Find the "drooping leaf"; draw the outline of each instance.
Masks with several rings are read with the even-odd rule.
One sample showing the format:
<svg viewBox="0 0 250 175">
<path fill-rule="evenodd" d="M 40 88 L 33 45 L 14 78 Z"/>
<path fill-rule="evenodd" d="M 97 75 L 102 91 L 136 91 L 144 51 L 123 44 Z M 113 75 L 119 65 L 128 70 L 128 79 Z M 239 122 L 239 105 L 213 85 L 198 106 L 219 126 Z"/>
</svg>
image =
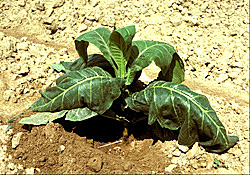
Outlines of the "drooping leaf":
<svg viewBox="0 0 250 175">
<path fill-rule="evenodd" d="M 24 124 L 38 125 L 47 124 L 49 122 L 51 122 L 55 120 L 63 117 L 67 112 L 67 110 L 63 110 L 59 112 L 40 112 L 30 116 L 31 117 L 26 117 L 21 119 L 19 122 L 19 123 Z"/>
<path fill-rule="evenodd" d="M 77 108 L 84 107 L 88 107 L 95 112 L 101 114 L 105 112 L 112 105 L 113 101 L 119 97 L 121 93 L 120 88 L 124 83 L 124 79 L 117 78 L 113 78 L 109 73 L 98 67 L 91 67 L 78 71 L 73 71 L 65 74 L 60 77 L 56 80 L 56 86 L 52 87 L 48 87 L 45 92 L 40 91 L 42 96 L 34 103 L 32 107 L 32 111 L 55 111 L 60 110 Z"/>
<path fill-rule="evenodd" d="M 115 70 L 116 71 L 117 71 L 117 67 L 116 67 L 109 49 L 108 44 L 109 39 L 111 32 L 107 29 L 103 27 L 101 27 L 96 29 L 85 33 L 79 36 L 75 41 L 75 45 L 77 52 L 78 52 L 80 57 L 85 57 L 85 53 L 87 53 L 87 47 L 84 47 L 89 44 L 89 42 L 95 45 L 103 54 L 103 55 L 109 62 Z M 87 62 L 86 58 L 85 60 L 85 64 Z"/>
<path fill-rule="evenodd" d="M 157 66 L 160 67 L 164 78 L 170 70 L 168 69 L 171 69 L 176 70 L 173 68 L 171 68 L 171 64 L 173 60 L 173 56 L 176 52 L 174 48 L 170 45 L 164 42 L 157 41 L 141 40 L 137 40 L 139 41 L 134 41 L 133 40 L 132 45 L 137 47 L 139 51 L 139 55 L 138 56 L 134 61 L 131 66 L 131 69 L 129 73 L 129 76 L 126 83 L 128 86 L 132 82 L 136 74 L 136 72 L 140 71 L 148 66 L 154 61 Z M 174 72 L 176 73 L 174 74 L 181 74 L 179 75 L 174 75 L 177 77 L 182 77 L 182 74 L 184 74 L 184 66 L 182 69 L 182 67 Z M 178 67 L 178 64 L 174 64 L 177 65 Z"/>
<path fill-rule="evenodd" d="M 222 152 L 233 146 L 237 142 L 238 138 L 235 136 L 228 136 L 224 127 L 218 118 L 215 112 L 210 105 L 208 99 L 203 95 L 201 95 L 192 91 L 186 86 L 182 84 L 171 83 L 171 82 L 158 81 L 151 84 L 143 90 L 134 94 L 126 99 L 128 106 L 132 109 L 138 112 L 143 112 L 148 115 L 148 124 L 151 125 L 156 121 L 160 124 L 161 127 L 173 130 L 180 129 L 178 140 L 179 144 L 190 146 L 199 140 L 199 144 L 205 147 L 208 151 L 215 152 Z"/>
<path fill-rule="evenodd" d="M 184 80 L 184 64 L 182 60 L 177 53 L 174 53 L 173 55 L 173 59 L 171 63 L 170 67 L 165 75 L 164 77 L 162 70 L 159 74 L 157 80 L 163 80 L 169 82 L 178 83 L 182 83 Z"/>
<path fill-rule="evenodd" d="M 98 115 L 99 114 L 91 110 L 87 107 L 83 107 L 85 108 L 78 108 L 70 110 L 67 112 L 65 120 L 74 121 L 82 121 L 93 117 Z"/>
</svg>

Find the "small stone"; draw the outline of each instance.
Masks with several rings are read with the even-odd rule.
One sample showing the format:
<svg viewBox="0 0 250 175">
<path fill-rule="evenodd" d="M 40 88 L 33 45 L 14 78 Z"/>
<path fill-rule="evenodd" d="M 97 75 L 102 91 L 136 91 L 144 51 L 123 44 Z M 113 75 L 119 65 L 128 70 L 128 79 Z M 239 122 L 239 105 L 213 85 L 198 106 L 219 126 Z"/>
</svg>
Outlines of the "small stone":
<svg viewBox="0 0 250 175">
<path fill-rule="evenodd" d="M 89 27 L 85 24 L 81 24 L 78 29 L 78 33 L 86 31 L 88 28 Z"/>
<path fill-rule="evenodd" d="M 12 148 L 15 149 L 19 144 L 21 137 L 23 133 L 22 132 L 18 132 L 20 133 L 15 134 L 12 139 Z"/>
<path fill-rule="evenodd" d="M 129 171 L 132 167 L 132 164 L 130 162 L 126 162 L 125 164 L 124 162 L 123 168 L 125 171 Z"/>
<path fill-rule="evenodd" d="M 64 151 L 66 147 L 64 145 L 60 145 L 60 151 L 63 152 Z"/>
<path fill-rule="evenodd" d="M 65 1 L 66 0 L 56 0 L 53 5 L 53 9 L 54 8 L 62 7 L 64 5 Z"/>
<path fill-rule="evenodd" d="M 179 150 L 185 153 L 189 150 L 189 147 L 183 145 L 179 145 L 177 142 L 177 146 Z"/>
<path fill-rule="evenodd" d="M 101 170 L 102 166 L 102 159 L 100 157 L 96 156 L 96 157 L 91 158 L 88 160 L 87 167 L 88 167 L 93 170 L 93 171 L 98 172 Z"/>
<path fill-rule="evenodd" d="M 95 16 L 91 15 L 86 17 L 89 21 L 94 21 L 95 20 Z"/>
<path fill-rule="evenodd" d="M 169 166 L 165 168 L 165 171 L 168 172 L 172 172 L 173 169 L 177 167 L 177 165 L 175 164 L 170 164 Z"/>
<path fill-rule="evenodd" d="M 173 153 L 174 156 L 178 157 L 182 154 L 181 153 L 177 148 Z"/>
</svg>

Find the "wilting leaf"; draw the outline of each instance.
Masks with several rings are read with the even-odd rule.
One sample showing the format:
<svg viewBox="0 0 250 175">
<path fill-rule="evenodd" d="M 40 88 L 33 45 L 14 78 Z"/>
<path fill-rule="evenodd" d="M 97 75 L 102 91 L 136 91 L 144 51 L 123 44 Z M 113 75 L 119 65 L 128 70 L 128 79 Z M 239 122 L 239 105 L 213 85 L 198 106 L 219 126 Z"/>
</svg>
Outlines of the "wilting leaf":
<svg viewBox="0 0 250 175">
<path fill-rule="evenodd" d="M 179 62 L 183 64 L 182 60 L 178 59 L 178 60 L 177 64 L 172 63 L 173 61 L 173 56 L 176 52 L 174 48 L 170 45 L 166 43 L 158 41 L 140 40 L 136 41 L 132 41 L 132 45 L 137 47 L 139 51 L 139 55 L 138 56 L 131 65 L 130 67 L 131 69 L 129 73 L 129 76 L 126 83 L 128 85 L 132 82 L 136 74 L 136 72 L 140 71 L 148 66 L 154 61 L 157 66 L 161 68 L 162 73 L 162 77 L 165 81 L 165 76 L 169 76 L 166 74 L 169 72 L 173 72 L 174 70 L 174 76 L 172 77 L 181 77 L 180 80 L 184 79 L 184 66 L 180 66 Z M 180 67 L 176 71 L 175 67 L 173 67 L 171 69 L 171 65 L 175 65 Z"/>
<path fill-rule="evenodd" d="M 47 124 L 49 122 L 51 122 L 62 117 L 64 117 L 64 116 L 67 112 L 67 110 L 63 110 L 59 112 L 43 112 L 37 113 L 33 115 L 32 115 L 29 117 L 22 118 L 19 122 L 19 123 L 24 124 L 38 125 Z"/>
<path fill-rule="evenodd" d="M 92 110 L 100 114 L 104 113 L 112 105 L 113 101 L 119 97 L 121 93 L 120 88 L 124 84 L 124 80 L 119 78 L 113 78 L 109 73 L 98 67 L 93 67 L 87 68 L 79 71 L 73 71 L 65 74 L 60 77 L 56 80 L 56 86 L 52 87 L 48 87 L 45 92 L 40 91 L 42 96 L 33 104 L 32 109 L 34 111 L 54 111 L 67 109 L 71 109 L 83 107 L 88 107 Z"/>
<path fill-rule="evenodd" d="M 143 112 L 148 115 L 148 124 L 151 125 L 156 121 L 160 124 L 161 127 L 173 130 L 180 129 L 178 140 L 179 144 L 190 146 L 199 140 L 199 144 L 205 147 L 208 151 L 215 152 L 222 152 L 233 146 L 237 142 L 238 138 L 235 136 L 228 136 L 224 127 L 218 118 L 215 112 L 210 105 L 208 99 L 203 95 L 201 95 L 192 91 L 186 86 L 182 84 L 177 84 L 169 82 L 158 81 L 151 84 L 143 90 L 134 94 L 126 99 L 128 106 L 132 109 L 138 112 Z"/>
<path fill-rule="evenodd" d="M 93 117 L 98 115 L 99 114 L 95 112 L 90 110 L 90 109 L 86 107 L 84 108 L 78 108 L 70 110 L 68 112 L 66 115 L 66 116 L 65 120 L 76 121 L 82 121 Z"/>
<path fill-rule="evenodd" d="M 177 83 L 182 83 L 184 80 L 184 64 L 182 60 L 177 53 L 174 53 L 173 55 L 173 59 L 171 63 L 170 67 L 164 77 L 162 70 L 159 74 L 157 80 L 163 80 L 168 82 Z"/>
</svg>

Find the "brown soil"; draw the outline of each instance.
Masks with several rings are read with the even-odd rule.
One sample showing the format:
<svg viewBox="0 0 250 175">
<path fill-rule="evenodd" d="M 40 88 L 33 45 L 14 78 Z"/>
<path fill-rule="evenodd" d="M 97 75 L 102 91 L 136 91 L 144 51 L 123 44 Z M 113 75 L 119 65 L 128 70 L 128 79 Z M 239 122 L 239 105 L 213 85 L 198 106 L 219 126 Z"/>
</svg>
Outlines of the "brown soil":
<svg viewBox="0 0 250 175">
<path fill-rule="evenodd" d="M 47 173 L 126 174 L 182 173 L 229 174 L 249 174 L 249 80 L 248 66 L 249 46 L 249 1 L 234 1 L 210 2 L 201 0 L 181 1 L 124 1 L 117 0 L 103 1 L 95 0 L 85 1 L 71 0 L 67 1 L 61 0 L 52 1 L 46 0 L 1 0 L 0 5 L 0 104 L 0 167 L 0 174 L 21 173 Z M 173 45 L 185 63 L 186 73 L 186 79 L 184 83 L 194 90 L 207 96 L 211 104 L 230 135 L 235 135 L 239 136 L 239 142 L 225 153 L 221 154 L 208 153 L 201 147 L 196 144 L 186 152 L 181 151 L 174 136 L 171 140 L 165 141 L 157 140 L 145 123 L 139 123 L 137 129 L 130 127 L 128 131 L 130 138 L 124 140 L 123 135 L 124 127 L 117 122 L 106 119 L 95 118 L 88 121 L 75 123 L 58 120 L 45 126 L 29 127 L 17 123 L 21 118 L 33 113 L 29 112 L 14 122 L 15 128 L 5 133 L 6 125 L 8 120 L 26 109 L 39 97 L 38 91 L 54 84 L 56 79 L 59 75 L 48 67 L 48 65 L 65 61 L 73 61 L 77 56 L 73 41 L 79 34 L 104 25 L 112 31 L 114 24 L 118 28 L 132 24 L 136 24 L 137 32 L 136 39 L 160 40 Z M 144 70 L 141 80 L 148 82 L 157 77 L 157 69 L 153 64 Z M 21 139 L 17 143 L 16 148 L 12 148 L 14 141 L 22 131 Z M 100 148 L 97 147 L 120 140 L 123 142 Z M 99 52 L 96 48 L 90 45 L 89 54 Z M 218 167 L 214 161 L 215 157 L 221 163 Z"/>
</svg>

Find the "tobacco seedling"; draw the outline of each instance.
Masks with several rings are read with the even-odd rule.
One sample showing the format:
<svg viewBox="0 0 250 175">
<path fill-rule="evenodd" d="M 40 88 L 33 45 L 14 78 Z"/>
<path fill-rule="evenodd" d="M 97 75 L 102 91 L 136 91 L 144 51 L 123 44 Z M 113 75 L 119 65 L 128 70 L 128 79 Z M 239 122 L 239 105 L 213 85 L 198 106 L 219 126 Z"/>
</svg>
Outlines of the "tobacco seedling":
<svg viewBox="0 0 250 175">
<path fill-rule="evenodd" d="M 134 26 L 128 26 L 126 27 L 111 31 L 103 27 L 84 33 L 75 40 L 75 46 L 80 58 L 77 59 L 73 62 L 63 62 L 49 66 L 57 71 L 65 73 L 56 80 L 56 86 L 46 88 L 45 92 L 40 91 L 41 96 L 28 110 L 37 111 L 35 115 L 21 119 L 19 123 L 37 125 L 45 124 L 59 118 L 65 117 L 65 120 L 76 121 L 82 121 L 97 116 L 97 115 L 114 119 L 126 123 L 134 123 L 141 120 L 147 120 L 150 125 L 157 136 L 162 139 L 166 139 L 166 131 L 179 130 L 178 143 L 182 145 L 191 146 L 197 141 L 208 151 L 219 153 L 225 151 L 234 145 L 238 141 L 238 137 L 234 136 L 228 136 L 226 130 L 209 103 L 208 99 L 203 95 L 193 92 L 186 85 L 181 84 L 184 80 L 184 63 L 172 46 L 164 42 L 145 40 L 132 41 L 136 31 Z M 139 78 L 142 70 L 151 64 L 153 61 L 161 70 L 156 81 L 151 83 L 145 87 L 140 84 Z M 88 55 L 87 50 L 89 43 L 94 44 L 103 54 Z M 8 121 L 11 123 L 21 114 Z"/>
</svg>

